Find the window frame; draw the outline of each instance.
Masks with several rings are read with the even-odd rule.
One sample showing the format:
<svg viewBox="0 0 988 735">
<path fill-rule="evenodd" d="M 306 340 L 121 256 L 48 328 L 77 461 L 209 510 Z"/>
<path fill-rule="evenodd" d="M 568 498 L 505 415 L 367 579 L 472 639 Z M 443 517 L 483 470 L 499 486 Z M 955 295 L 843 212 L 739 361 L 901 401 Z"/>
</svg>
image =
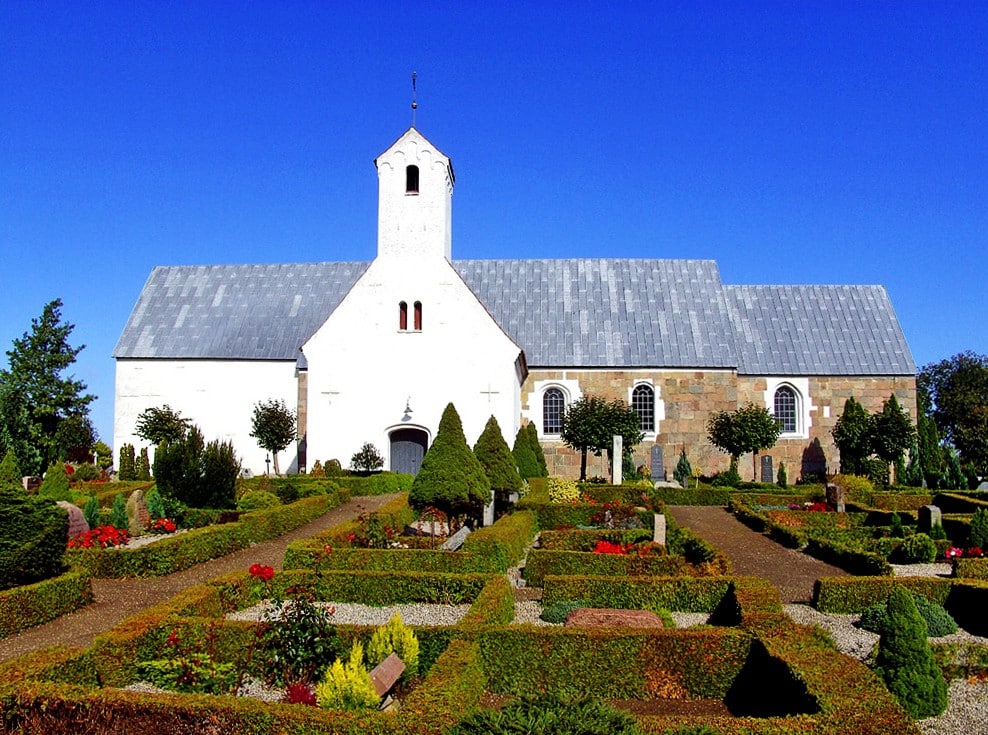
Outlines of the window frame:
<svg viewBox="0 0 988 735">
<path fill-rule="evenodd" d="M 632 388 L 630 406 L 639 417 L 639 428 L 645 435 L 654 435 L 656 431 L 656 420 L 657 416 L 656 405 L 656 391 L 652 384 L 645 382 L 637 382 Z M 643 394 L 647 394 L 647 398 L 641 401 L 636 400 Z M 642 414 L 647 411 L 647 416 Z"/>
<path fill-rule="evenodd" d="M 560 437 L 562 428 L 562 419 L 568 404 L 566 392 L 559 385 L 549 385 L 541 393 L 542 409 L 541 425 L 542 435 L 548 437 Z M 548 402 L 551 396 L 555 396 L 558 395 L 558 407 L 554 405 L 550 406 Z M 553 428 L 559 427 L 554 431 L 550 431 L 548 422 L 551 415 L 554 419 Z"/>
</svg>

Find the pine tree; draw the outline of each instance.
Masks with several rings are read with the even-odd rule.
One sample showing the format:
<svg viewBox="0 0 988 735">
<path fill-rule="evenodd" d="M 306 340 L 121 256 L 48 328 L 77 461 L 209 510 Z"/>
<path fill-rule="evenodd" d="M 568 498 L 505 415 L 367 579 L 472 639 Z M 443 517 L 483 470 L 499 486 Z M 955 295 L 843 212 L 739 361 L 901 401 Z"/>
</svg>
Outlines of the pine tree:
<svg viewBox="0 0 988 735">
<path fill-rule="evenodd" d="M 919 466 L 920 472 L 929 489 L 939 489 L 944 470 L 943 453 L 937 426 L 931 412 L 929 393 L 921 388 L 917 393 L 918 412 L 917 423 L 917 437 Z"/>
<path fill-rule="evenodd" d="M 516 468 L 514 459 L 504 439 L 496 418 L 492 415 L 488 421 L 474 448 L 474 454 L 482 466 L 493 491 L 505 495 L 523 490 L 523 481 Z"/>
<path fill-rule="evenodd" d="M 8 488 L 15 489 L 21 489 L 22 476 L 19 467 L 16 455 L 12 449 L 8 449 L 0 465 L 0 489 Z"/>
<path fill-rule="evenodd" d="M 692 468 L 690 463 L 684 445 L 681 449 L 680 456 L 673 474 L 674 480 L 687 489 L 689 481 L 692 476 Z"/>
<path fill-rule="evenodd" d="M 60 462 L 54 462 L 49 466 L 39 490 L 38 496 L 47 498 L 58 501 L 67 501 L 71 500 L 71 494 L 70 483 L 66 474 L 64 465 Z"/>
<path fill-rule="evenodd" d="M 145 447 L 141 449 L 138 459 L 135 464 L 135 480 L 142 481 L 149 481 L 151 478 L 151 474 L 148 450 L 149 449 Z"/>
<path fill-rule="evenodd" d="M 83 514 L 91 530 L 92 529 L 100 525 L 100 510 L 98 501 L 95 495 L 90 495 L 90 496 L 83 510 Z"/>
<path fill-rule="evenodd" d="M 528 423 L 525 428 L 528 438 L 530 446 L 535 456 L 539 469 L 539 473 L 538 477 L 548 477 L 548 472 L 546 459 L 540 442 L 538 436 L 538 432 L 534 423 Z"/>
<path fill-rule="evenodd" d="M 988 509 L 980 508 L 973 513 L 970 525 L 970 546 L 975 546 L 983 549 L 988 548 Z"/>
<path fill-rule="evenodd" d="M 451 402 L 443 413 L 435 439 L 426 453 L 409 493 L 409 504 L 419 510 L 433 505 L 451 516 L 473 511 L 477 513 L 480 506 L 490 503 L 491 499 L 490 483 L 480 463 L 469 448 L 464 435 L 460 418 Z"/>
<path fill-rule="evenodd" d="M 519 428 L 517 432 L 512 450 L 512 454 L 519 473 L 522 478 L 527 479 L 541 476 L 541 470 L 534 452 L 531 446 L 528 435 L 527 426 Z"/>
<path fill-rule="evenodd" d="M 121 529 L 128 529 L 128 519 L 126 509 L 126 501 L 123 494 L 121 493 L 115 496 L 111 511 L 111 525 L 116 528 Z"/>
<path fill-rule="evenodd" d="M 943 712 L 947 705 L 947 685 L 933 658 L 927 639 L 927 626 L 917 609 L 911 593 L 903 587 L 897 585 L 889 596 L 887 605 L 888 623 L 883 629 L 879 643 L 875 669 L 893 695 L 906 710 L 916 719 L 934 716 Z"/>
<path fill-rule="evenodd" d="M 121 481 L 132 481 L 136 479 L 135 460 L 135 447 L 131 444 L 125 444 L 120 447 L 119 456 L 118 479 Z"/>
</svg>

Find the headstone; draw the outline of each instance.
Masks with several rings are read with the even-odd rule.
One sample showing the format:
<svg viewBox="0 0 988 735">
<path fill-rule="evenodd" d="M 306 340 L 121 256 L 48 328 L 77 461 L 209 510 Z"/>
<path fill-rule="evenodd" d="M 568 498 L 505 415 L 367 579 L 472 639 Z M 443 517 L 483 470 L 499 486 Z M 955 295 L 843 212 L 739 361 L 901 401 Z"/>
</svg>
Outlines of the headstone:
<svg viewBox="0 0 988 735">
<path fill-rule="evenodd" d="M 43 478 L 36 476 L 24 476 L 22 479 L 22 484 L 24 489 L 29 492 L 39 490 Z"/>
<path fill-rule="evenodd" d="M 407 526 L 407 530 L 410 535 L 418 535 L 436 537 L 445 537 L 449 535 L 449 527 L 447 523 L 439 521 L 427 520 L 419 520 L 413 522 Z"/>
<path fill-rule="evenodd" d="M 657 512 L 654 516 L 653 541 L 664 546 L 666 545 L 666 537 L 667 523 L 665 515 Z"/>
<path fill-rule="evenodd" d="M 662 619 L 655 613 L 642 610 L 635 610 L 596 608 L 578 608 L 569 614 L 563 627 L 622 627 L 645 628 L 663 628 Z"/>
<path fill-rule="evenodd" d="M 143 490 L 137 488 L 129 497 L 126 504 L 126 510 L 128 522 L 128 529 L 131 536 L 137 536 L 143 533 L 151 521 L 146 500 L 144 498 Z"/>
<path fill-rule="evenodd" d="M 487 526 L 493 525 L 495 518 L 495 508 L 493 500 L 492 502 L 484 506 L 483 513 L 483 521 L 482 525 L 486 527 Z"/>
<path fill-rule="evenodd" d="M 988 492 L 988 481 L 982 481 L 978 486 L 976 490 L 979 492 Z"/>
<path fill-rule="evenodd" d="M 771 455 L 764 455 L 760 457 L 761 467 L 761 483 L 774 483 L 775 479 L 773 471 L 773 459 Z"/>
<path fill-rule="evenodd" d="M 468 527 L 464 526 L 446 540 L 438 549 L 442 551 L 457 551 L 463 545 L 464 541 L 471 531 Z"/>
<path fill-rule="evenodd" d="M 89 524 L 86 520 L 82 510 L 75 505 L 67 501 L 57 501 L 56 504 L 66 510 L 68 517 L 68 529 L 67 538 L 69 539 L 81 533 L 84 533 L 90 530 Z"/>
<path fill-rule="evenodd" d="M 621 485 L 623 481 L 622 473 L 623 471 L 623 440 L 622 436 L 618 435 L 613 437 L 613 448 L 612 455 L 613 459 L 612 466 L 612 485 Z"/>
<path fill-rule="evenodd" d="M 941 510 L 938 506 L 932 505 L 925 505 L 918 508 L 918 523 L 917 528 L 920 533 L 927 533 L 936 525 L 942 525 L 942 517 Z"/>
<path fill-rule="evenodd" d="M 371 680 L 379 697 L 383 697 L 392 689 L 399 679 L 405 668 L 405 664 L 395 653 L 391 653 L 388 657 L 374 668 L 370 673 Z"/>
<path fill-rule="evenodd" d="M 845 491 L 843 487 L 829 482 L 826 487 L 826 502 L 830 505 L 835 508 L 837 512 L 845 512 Z"/>
<path fill-rule="evenodd" d="M 650 465 L 651 469 L 650 474 L 653 482 L 666 480 L 666 472 L 664 467 L 663 448 L 661 445 L 653 445 L 651 449 L 650 460 Z"/>
</svg>

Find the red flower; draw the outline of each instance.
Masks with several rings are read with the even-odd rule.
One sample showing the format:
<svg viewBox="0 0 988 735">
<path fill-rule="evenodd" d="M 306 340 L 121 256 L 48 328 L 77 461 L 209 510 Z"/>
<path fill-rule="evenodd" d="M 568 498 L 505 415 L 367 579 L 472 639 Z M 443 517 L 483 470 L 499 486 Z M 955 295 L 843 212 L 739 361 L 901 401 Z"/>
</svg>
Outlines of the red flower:
<svg viewBox="0 0 988 735">
<path fill-rule="evenodd" d="M 965 552 L 965 556 L 972 558 L 979 558 L 983 556 L 983 550 L 977 546 L 972 546 Z"/>
<path fill-rule="evenodd" d="M 324 551 L 327 553 L 332 553 L 333 549 L 332 545 L 328 544 L 324 546 Z"/>
<path fill-rule="evenodd" d="M 268 582 L 274 577 L 274 571 L 273 567 L 259 564 L 252 564 L 248 571 L 250 575 L 261 579 L 266 582 Z"/>
<path fill-rule="evenodd" d="M 604 540 L 599 540 L 592 552 L 598 554 L 617 554 L 622 555 L 627 554 L 627 547 Z"/>
</svg>

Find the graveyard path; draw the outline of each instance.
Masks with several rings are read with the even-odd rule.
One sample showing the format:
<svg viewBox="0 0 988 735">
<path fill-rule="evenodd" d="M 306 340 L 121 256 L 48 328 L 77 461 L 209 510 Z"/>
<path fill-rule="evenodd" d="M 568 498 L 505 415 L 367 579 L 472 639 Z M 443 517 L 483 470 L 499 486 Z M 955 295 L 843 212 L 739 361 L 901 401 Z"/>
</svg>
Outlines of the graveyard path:
<svg viewBox="0 0 988 735">
<path fill-rule="evenodd" d="M 108 630 L 125 619 L 170 598 L 182 590 L 231 571 L 245 570 L 255 562 L 281 569 L 285 551 L 289 542 L 310 537 L 339 523 L 356 517 L 362 513 L 375 510 L 398 495 L 359 496 L 303 526 L 276 538 L 163 577 L 140 579 L 93 579 L 95 601 L 79 610 L 0 641 L 0 663 L 29 652 L 52 646 L 89 647 L 97 635 Z"/>
<path fill-rule="evenodd" d="M 668 510 L 679 525 L 689 528 L 725 553 L 731 560 L 735 573 L 741 576 L 753 576 L 767 579 L 778 588 L 783 603 L 809 603 L 812 599 L 814 583 L 817 578 L 848 575 L 845 571 L 795 550 L 787 548 L 752 530 L 740 522 L 726 508 L 719 506 L 668 506 Z"/>
</svg>

